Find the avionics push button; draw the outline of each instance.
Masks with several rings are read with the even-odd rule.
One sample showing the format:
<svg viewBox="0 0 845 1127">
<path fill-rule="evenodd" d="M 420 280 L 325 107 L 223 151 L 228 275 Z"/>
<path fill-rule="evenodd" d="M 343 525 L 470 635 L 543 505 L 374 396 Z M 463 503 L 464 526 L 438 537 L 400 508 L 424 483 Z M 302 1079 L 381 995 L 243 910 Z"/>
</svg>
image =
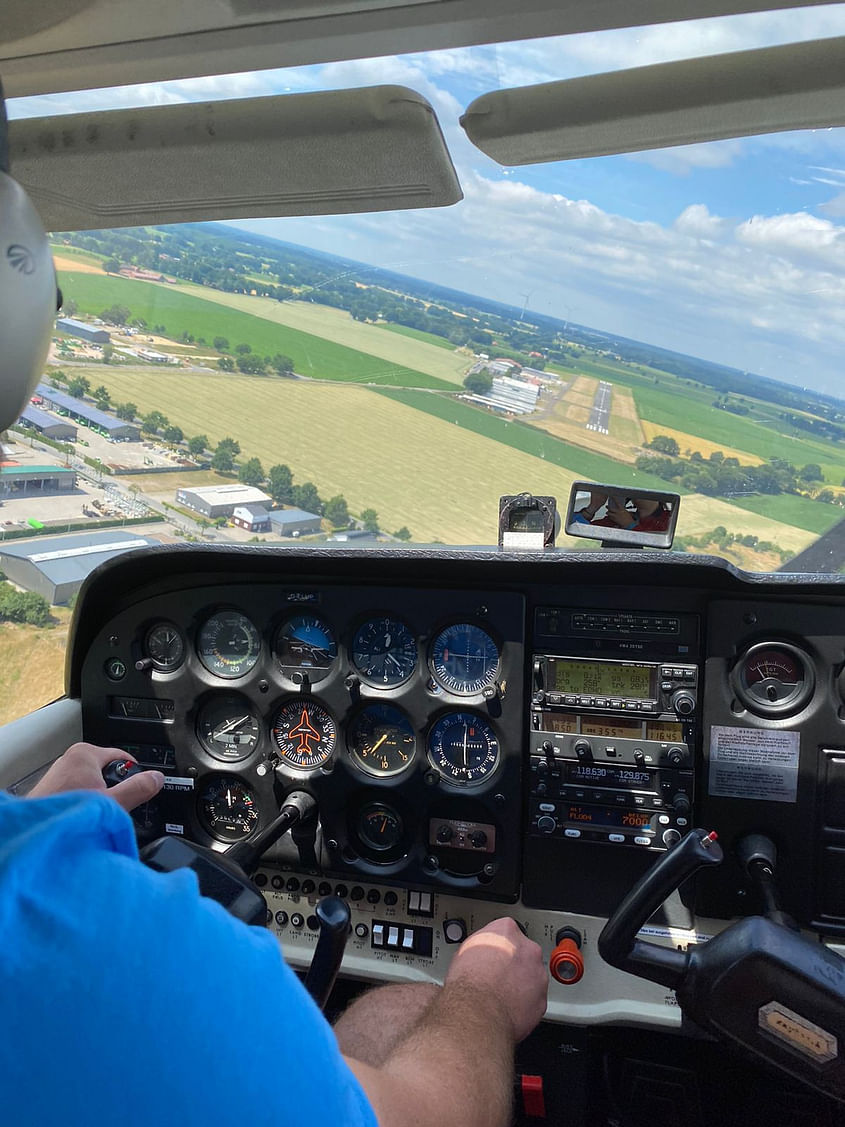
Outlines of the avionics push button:
<svg viewBox="0 0 845 1127">
<path fill-rule="evenodd" d="M 581 832 L 579 829 L 571 828 L 565 828 L 564 833 L 565 837 L 569 838 L 576 839 L 581 837 Z"/>
<path fill-rule="evenodd" d="M 634 839 L 635 844 L 643 846 L 648 846 L 652 844 L 653 840 L 651 837 L 641 836 L 635 836 Z"/>
<path fill-rule="evenodd" d="M 608 836 L 608 841 L 616 843 L 624 843 L 626 839 L 625 835 L 617 833 L 609 833 Z"/>
</svg>

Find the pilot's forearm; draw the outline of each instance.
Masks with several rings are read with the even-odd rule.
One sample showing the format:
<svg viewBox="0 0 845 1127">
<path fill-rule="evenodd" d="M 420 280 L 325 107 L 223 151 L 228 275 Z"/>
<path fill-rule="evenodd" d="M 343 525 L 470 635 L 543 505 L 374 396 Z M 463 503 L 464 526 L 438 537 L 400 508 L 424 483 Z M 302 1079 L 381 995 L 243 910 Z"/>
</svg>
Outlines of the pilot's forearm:
<svg viewBox="0 0 845 1127">
<path fill-rule="evenodd" d="M 447 984 L 405 1038 L 398 1044 L 382 1066 L 376 1069 L 350 1058 L 349 1063 L 361 1083 L 377 1115 L 380 1127 L 443 1127 L 443 1123 L 460 1123 L 462 1127 L 505 1127 L 510 1122 L 515 1038 L 512 1023 L 503 1005 L 485 992 L 463 981 Z"/>
</svg>

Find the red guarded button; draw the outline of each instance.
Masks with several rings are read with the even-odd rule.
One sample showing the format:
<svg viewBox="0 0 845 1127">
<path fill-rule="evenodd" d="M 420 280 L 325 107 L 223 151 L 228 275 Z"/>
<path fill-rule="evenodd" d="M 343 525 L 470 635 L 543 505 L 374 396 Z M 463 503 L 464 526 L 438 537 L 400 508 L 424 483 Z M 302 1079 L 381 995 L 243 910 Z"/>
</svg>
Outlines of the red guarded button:
<svg viewBox="0 0 845 1127">
<path fill-rule="evenodd" d="M 546 1115 L 545 1103 L 543 1091 L 543 1076 L 529 1075 L 521 1075 L 520 1082 L 523 1110 L 525 1115 L 531 1117 L 545 1119 Z"/>
</svg>

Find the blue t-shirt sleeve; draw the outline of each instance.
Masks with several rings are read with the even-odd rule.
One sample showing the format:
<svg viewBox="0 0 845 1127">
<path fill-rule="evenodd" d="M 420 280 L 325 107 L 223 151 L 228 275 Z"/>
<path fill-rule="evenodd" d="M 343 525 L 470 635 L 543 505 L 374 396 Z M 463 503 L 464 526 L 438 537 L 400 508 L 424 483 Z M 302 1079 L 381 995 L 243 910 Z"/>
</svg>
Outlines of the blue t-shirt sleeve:
<svg viewBox="0 0 845 1127">
<path fill-rule="evenodd" d="M 71 1127 L 148 1127 L 152 1124 L 211 1127 L 246 1122 L 255 1127 L 308 1123 L 336 1127 L 376 1127 L 376 1118 L 358 1082 L 344 1062 L 331 1029 L 284 959 L 271 933 L 239 923 L 216 904 L 200 896 L 192 873 L 156 874 L 136 861 L 124 837 L 128 820 L 110 799 L 87 795 L 69 819 L 56 818 L 42 850 L 43 868 L 29 866 L 29 887 L 17 880 L 10 914 L 9 883 L 0 864 L 4 957 L 0 977 L 5 1028 L 13 1033 L 0 1061 L 5 1116 L 9 1122 L 63 1123 Z"/>
</svg>

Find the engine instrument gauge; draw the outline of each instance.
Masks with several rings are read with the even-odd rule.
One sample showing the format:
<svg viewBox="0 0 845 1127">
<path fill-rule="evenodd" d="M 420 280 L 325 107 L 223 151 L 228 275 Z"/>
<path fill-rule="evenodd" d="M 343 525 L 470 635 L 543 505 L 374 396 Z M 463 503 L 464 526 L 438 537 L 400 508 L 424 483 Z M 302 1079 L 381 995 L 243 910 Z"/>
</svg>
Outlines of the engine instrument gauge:
<svg viewBox="0 0 845 1127">
<path fill-rule="evenodd" d="M 404 770 L 413 762 L 416 745 L 414 730 L 407 716 L 398 708 L 389 704 L 381 703 L 370 705 L 357 715 L 347 731 L 347 742 L 351 758 L 366 771 L 377 776 L 395 775 Z"/>
<path fill-rule="evenodd" d="M 281 759 L 290 766 L 308 771 L 323 766 L 331 756 L 337 743 L 337 729 L 334 719 L 322 705 L 309 698 L 295 698 L 281 707 L 273 721 L 272 734 L 278 746 Z"/>
<path fill-rule="evenodd" d="M 457 623 L 444 628 L 436 637 L 431 649 L 430 664 L 435 680 L 444 688 L 457 695 L 475 695 L 494 683 L 499 664 L 499 649 L 492 637 L 482 627 L 469 623 Z"/>
<path fill-rule="evenodd" d="M 428 737 L 428 754 L 433 765 L 451 782 L 466 785 L 476 785 L 484 781 L 496 768 L 499 758 L 499 745 L 493 729 L 487 720 L 473 712 L 461 711 L 444 714 L 433 726 Z"/>
<path fill-rule="evenodd" d="M 337 657 L 337 643 L 330 626 L 325 620 L 314 614 L 303 613 L 293 616 L 284 622 L 277 633 L 275 645 L 276 656 L 283 671 L 290 678 L 297 674 L 306 674 L 311 683 L 324 679 L 329 673 Z"/>
<path fill-rule="evenodd" d="M 244 699 L 234 694 L 222 694 L 208 700 L 201 708 L 197 720 L 197 734 L 202 744 L 211 755 L 220 760 L 230 762 L 242 761 L 251 755 L 258 745 L 260 734 L 259 722 Z"/>
<path fill-rule="evenodd" d="M 144 650 L 151 661 L 153 668 L 161 672 L 171 672 L 181 665 L 185 656 L 185 643 L 183 635 L 175 626 L 166 622 L 160 622 L 151 627 L 146 634 L 144 645 Z"/>
<path fill-rule="evenodd" d="M 411 676 L 416 666 L 417 650 L 413 635 L 401 621 L 388 617 L 371 619 L 360 626 L 353 637 L 352 648 L 352 662 L 363 679 L 371 685 L 388 688 L 401 684 Z"/>
<path fill-rule="evenodd" d="M 201 791 L 199 801 L 199 813 L 202 823 L 211 835 L 223 842 L 233 842 L 249 836 L 257 827 L 259 815 L 257 799 L 253 791 L 238 777 L 231 775 L 219 775 L 207 781 Z"/>
<path fill-rule="evenodd" d="M 198 655 L 205 668 L 214 675 L 229 679 L 243 676 L 253 669 L 259 659 L 261 648 L 261 638 L 256 628 L 246 616 L 236 611 L 222 611 L 214 614 L 203 625 L 198 636 Z"/>
<path fill-rule="evenodd" d="M 738 661 L 732 676 L 735 691 L 745 707 L 756 714 L 774 716 L 793 713 L 803 706 L 812 694 L 814 686 L 813 668 L 807 655 L 796 647 L 785 643 L 760 643 L 749 648 Z"/>
<path fill-rule="evenodd" d="M 366 850 L 377 854 L 377 860 L 385 861 L 391 859 L 389 855 L 397 855 L 401 850 L 404 834 L 404 826 L 402 818 L 392 806 L 379 802 L 371 802 L 363 806 L 358 814 L 355 828 L 359 840 Z"/>
</svg>

